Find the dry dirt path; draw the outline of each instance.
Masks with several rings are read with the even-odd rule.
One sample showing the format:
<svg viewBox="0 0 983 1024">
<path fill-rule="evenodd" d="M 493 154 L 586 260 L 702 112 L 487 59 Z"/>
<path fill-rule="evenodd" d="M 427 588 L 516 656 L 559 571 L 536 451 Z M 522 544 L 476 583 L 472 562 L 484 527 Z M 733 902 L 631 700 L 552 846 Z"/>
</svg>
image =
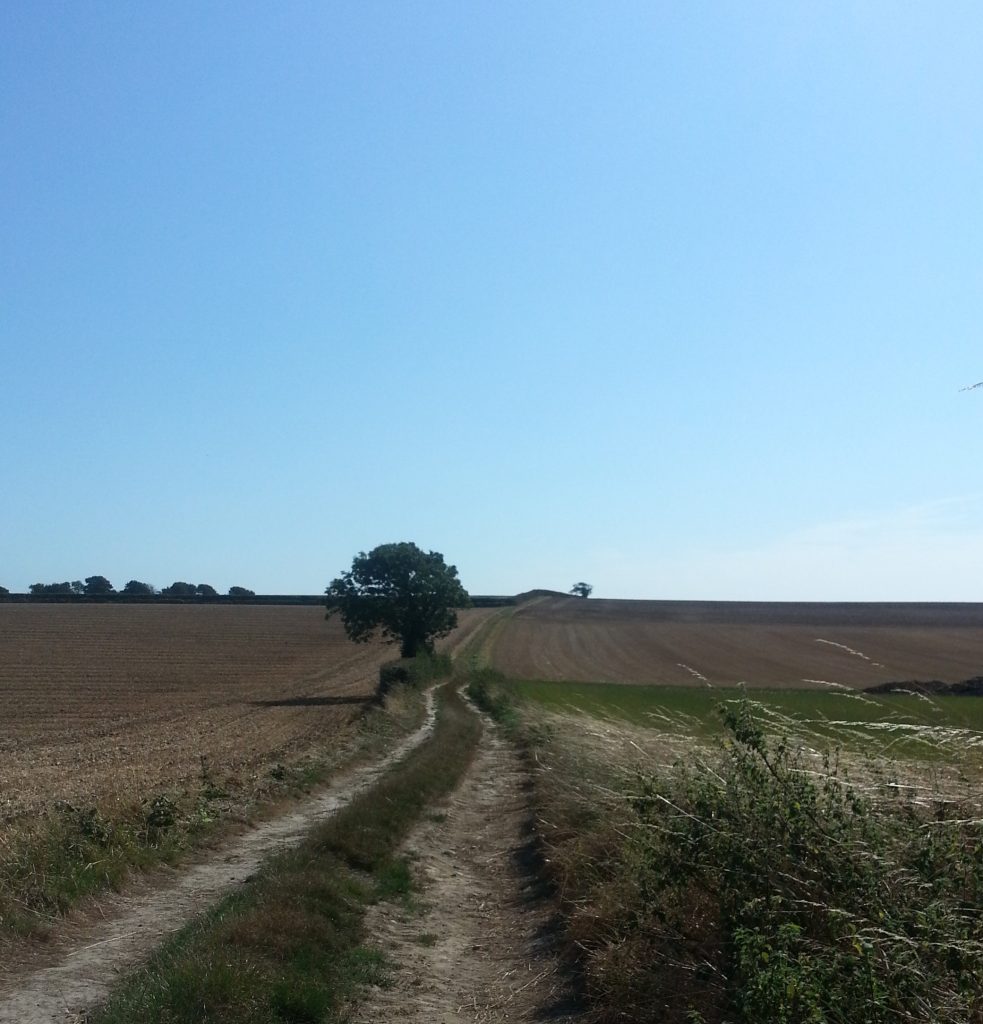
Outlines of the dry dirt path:
<svg viewBox="0 0 983 1024">
<path fill-rule="evenodd" d="M 368 926 L 371 938 L 383 948 L 395 967 L 389 987 L 373 989 L 353 1014 L 353 1024 L 475 1024 L 490 1022 L 572 1022 L 578 1019 L 570 994 L 569 981 L 552 947 L 551 910 L 527 865 L 528 777 L 513 747 L 487 724 L 475 762 L 454 794 L 416 828 L 404 848 L 423 884 L 422 909 L 380 904 L 369 913 Z"/>
<path fill-rule="evenodd" d="M 434 721 L 435 704 L 432 690 L 427 696 L 427 715 L 424 724 L 376 763 L 340 775 L 323 792 L 297 806 L 289 814 L 270 820 L 234 838 L 201 862 L 183 870 L 165 884 L 144 883 L 143 889 L 111 898 L 102 904 L 103 920 L 66 927 L 61 935 L 29 966 L 0 981 L 0 1023 L 5 1024 L 82 1024 L 88 1009 L 104 1000 L 118 977 L 144 960 L 165 937 L 253 874 L 264 859 L 300 841 L 313 826 L 335 813 L 431 733 Z"/>
</svg>

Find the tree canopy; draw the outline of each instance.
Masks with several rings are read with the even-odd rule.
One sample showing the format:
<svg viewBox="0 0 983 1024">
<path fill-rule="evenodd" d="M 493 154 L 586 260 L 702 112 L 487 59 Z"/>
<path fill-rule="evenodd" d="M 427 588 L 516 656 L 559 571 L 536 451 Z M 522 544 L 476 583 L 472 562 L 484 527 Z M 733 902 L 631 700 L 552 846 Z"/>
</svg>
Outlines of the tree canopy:
<svg viewBox="0 0 983 1024">
<path fill-rule="evenodd" d="M 45 584 L 43 583 L 37 583 L 30 585 L 29 591 L 32 596 L 78 596 L 84 593 L 84 586 L 81 581 L 66 582 Z"/>
<path fill-rule="evenodd" d="M 93 596 L 113 594 L 115 591 L 111 583 L 106 577 L 99 575 L 95 575 L 86 578 L 84 582 L 84 591 L 87 596 Z"/>
<path fill-rule="evenodd" d="M 131 580 L 126 583 L 121 592 L 123 595 L 146 596 L 150 596 L 154 595 L 154 589 L 152 585 L 138 580 Z"/>
<path fill-rule="evenodd" d="M 570 591 L 571 594 L 582 598 L 588 598 L 593 590 L 593 586 L 585 582 L 580 581 L 574 584 Z"/>
<path fill-rule="evenodd" d="M 366 642 L 378 633 L 391 642 L 400 642 L 402 657 L 413 657 L 422 652 L 432 650 L 435 639 L 448 635 L 457 624 L 456 608 L 467 607 L 471 600 L 459 581 L 456 567 L 445 563 L 443 555 L 436 551 L 425 552 L 412 542 L 382 544 L 368 553 L 360 552 L 353 560 L 351 569 L 332 581 L 326 590 L 327 618 L 340 613 L 348 636 L 356 642 Z"/>
<path fill-rule="evenodd" d="M 184 581 L 176 581 L 169 586 L 164 588 L 160 592 L 162 596 L 176 598 L 191 598 L 197 596 L 198 591 L 195 585 Z"/>
</svg>

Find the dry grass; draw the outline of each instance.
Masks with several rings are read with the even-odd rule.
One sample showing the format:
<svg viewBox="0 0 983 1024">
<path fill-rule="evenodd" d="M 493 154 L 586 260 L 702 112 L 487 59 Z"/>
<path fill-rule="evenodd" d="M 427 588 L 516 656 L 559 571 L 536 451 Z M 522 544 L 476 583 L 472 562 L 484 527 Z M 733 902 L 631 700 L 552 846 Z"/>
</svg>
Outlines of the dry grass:
<svg viewBox="0 0 983 1024">
<path fill-rule="evenodd" d="M 225 1022 L 256 1024 L 349 1020 L 346 1004 L 361 983 L 382 981 L 381 955 L 360 945 L 364 938 L 363 916 L 369 903 L 408 896 L 411 883 L 410 865 L 397 855 L 398 846 L 430 803 L 451 792 L 473 756 L 482 727 L 475 715 L 465 707 L 452 685 L 443 688 L 435 733 L 392 771 L 315 830 L 299 847 L 270 860 L 249 884 L 167 942 L 143 969 L 126 980 L 93 1019 L 103 1024 Z"/>
<path fill-rule="evenodd" d="M 866 1020 L 977 1024 L 983 1019 L 983 936 L 975 909 L 983 886 L 980 839 L 983 816 L 980 765 L 948 765 L 940 754 L 925 761 L 870 759 L 857 750 L 824 757 L 825 737 L 804 732 L 800 721 L 757 715 L 762 709 L 749 701 L 729 706 L 753 717 L 753 730 L 741 720 L 728 745 L 691 734 L 684 715 L 649 728 L 619 719 L 510 703 L 509 689 L 491 681 L 486 691 L 526 746 L 536 770 L 536 800 L 546 868 L 563 902 L 571 953 L 583 971 L 592 1019 L 797 1024 Z M 788 727 L 799 731 L 786 746 L 777 739 Z"/>
<path fill-rule="evenodd" d="M 50 922 L 84 896 L 121 882 L 132 867 L 173 860 L 220 829 L 324 780 L 343 762 L 376 755 L 391 739 L 389 726 L 412 727 L 406 715 L 362 716 L 375 700 L 380 664 L 393 656 L 390 645 L 349 643 L 337 621 L 326 621 L 320 608 L 286 607 L 0 605 L 0 695 L 6 710 L 0 770 L 0 946 L 13 935 L 45 933 Z M 490 612 L 466 612 L 447 646 L 463 643 Z"/>
</svg>

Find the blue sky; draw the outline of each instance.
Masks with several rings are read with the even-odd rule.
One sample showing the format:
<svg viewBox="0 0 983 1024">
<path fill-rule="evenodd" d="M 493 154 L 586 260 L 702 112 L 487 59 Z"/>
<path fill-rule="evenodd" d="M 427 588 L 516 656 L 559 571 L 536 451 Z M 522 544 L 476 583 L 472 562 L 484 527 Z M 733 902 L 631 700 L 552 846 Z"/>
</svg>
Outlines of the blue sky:
<svg viewBox="0 0 983 1024">
<path fill-rule="evenodd" d="M 473 593 L 509 593 L 588 580 L 607 597 L 889 600 L 983 600 L 983 390 L 958 391 L 983 378 L 983 9 L 976 3 L 445 2 L 76 4 L 16 0 L 0 7 L 0 391 L 0 583 L 11 589 L 94 574 L 166 585 L 176 579 L 276 592 L 318 592 L 362 550 L 401 539 L 442 551 Z"/>
</svg>

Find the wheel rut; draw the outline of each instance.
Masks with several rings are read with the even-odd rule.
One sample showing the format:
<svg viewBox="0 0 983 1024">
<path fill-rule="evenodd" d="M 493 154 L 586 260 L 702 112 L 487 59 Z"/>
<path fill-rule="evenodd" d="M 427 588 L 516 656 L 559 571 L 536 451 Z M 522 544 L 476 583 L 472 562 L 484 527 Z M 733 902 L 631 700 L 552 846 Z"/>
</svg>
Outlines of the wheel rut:
<svg viewBox="0 0 983 1024">
<path fill-rule="evenodd" d="M 166 881 L 160 872 L 148 881 L 138 882 L 125 893 L 107 898 L 100 906 L 103 920 L 74 925 L 67 923 L 50 947 L 38 952 L 34 963 L 0 980 L 0 1024 L 83 1024 L 88 1010 L 104 1000 L 119 977 L 146 959 L 162 940 L 235 887 L 247 881 L 267 857 L 296 844 L 317 824 L 332 816 L 432 733 L 435 716 L 435 698 L 432 690 L 428 692 L 425 724 L 373 764 L 340 774 L 327 788 L 294 808 L 290 813 L 263 823 L 239 835 L 197 863 L 181 869 Z"/>
<path fill-rule="evenodd" d="M 570 980 L 556 952 L 551 903 L 543 898 L 527 858 L 530 809 L 528 774 L 513 746 L 492 725 L 485 729 L 477 755 L 466 777 L 450 799 L 438 806 L 415 829 L 402 851 L 412 861 L 423 892 L 405 908 L 381 903 L 371 910 L 367 923 L 371 940 L 383 949 L 393 967 L 389 985 L 373 988 L 352 1015 L 353 1024 L 480 1024 L 487 1022 L 575 1022 L 578 1018 Z"/>
</svg>

